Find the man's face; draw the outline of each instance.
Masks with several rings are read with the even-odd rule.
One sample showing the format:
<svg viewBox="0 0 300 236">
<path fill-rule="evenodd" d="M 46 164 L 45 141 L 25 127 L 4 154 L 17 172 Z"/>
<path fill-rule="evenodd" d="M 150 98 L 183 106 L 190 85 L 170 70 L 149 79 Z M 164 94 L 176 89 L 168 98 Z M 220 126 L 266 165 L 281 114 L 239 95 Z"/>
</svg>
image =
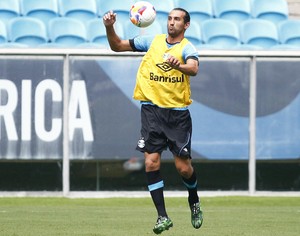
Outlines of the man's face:
<svg viewBox="0 0 300 236">
<path fill-rule="evenodd" d="M 178 10 L 175 10 L 171 11 L 168 17 L 168 33 L 171 37 L 175 37 L 183 33 L 187 28 L 189 23 L 186 23 L 185 25 L 184 20 L 185 12 Z"/>
</svg>

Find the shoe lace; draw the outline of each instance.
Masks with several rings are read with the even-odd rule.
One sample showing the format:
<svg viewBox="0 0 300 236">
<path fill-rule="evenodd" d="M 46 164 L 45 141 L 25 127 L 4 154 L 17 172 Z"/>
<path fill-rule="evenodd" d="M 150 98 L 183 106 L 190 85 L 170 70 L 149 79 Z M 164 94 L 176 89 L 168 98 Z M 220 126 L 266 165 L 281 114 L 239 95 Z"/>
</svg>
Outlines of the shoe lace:
<svg viewBox="0 0 300 236">
<path fill-rule="evenodd" d="M 193 215 L 198 215 L 200 211 L 200 207 L 198 203 L 196 203 L 191 206 L 191 210 Z"/>
<path fill-rule="evenodd" d="M 161 223 L 163 221 L 164 217 L 160 216 L 159 216 L 157 220 L 157 224 Z"/>
<path fill-rule="evenodd" d="M 168 219 L 167 217 L 163 216 L 159 216 L 157 220 L 157 223 L 155 224 L 159 224 Z"/>
</svg>

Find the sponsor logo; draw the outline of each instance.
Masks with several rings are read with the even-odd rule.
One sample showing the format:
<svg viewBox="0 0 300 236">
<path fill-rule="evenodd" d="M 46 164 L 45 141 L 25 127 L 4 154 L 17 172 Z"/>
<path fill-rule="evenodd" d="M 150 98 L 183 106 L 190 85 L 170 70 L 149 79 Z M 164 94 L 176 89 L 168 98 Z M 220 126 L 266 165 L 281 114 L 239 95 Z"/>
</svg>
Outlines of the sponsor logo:
<svg viewBox="0 0 300 236">
<path fill-rule="evenodd" d="M 156 64 L 156 66 L 165 72 L 171 71 L 173 68 L 166 62 L 162 62 L 164 63 L 160 63 Z"/>
<path fill-rule="evenodd" d="M 156 81 L 158 82 L 175 83 L 183 83 L 184 81 L 184 77 L 183 73 L 180 77 L 178 76 L 172 76 L 156 75 L 152 72 L 150 72 L 150 80 Z"/>
</svg>

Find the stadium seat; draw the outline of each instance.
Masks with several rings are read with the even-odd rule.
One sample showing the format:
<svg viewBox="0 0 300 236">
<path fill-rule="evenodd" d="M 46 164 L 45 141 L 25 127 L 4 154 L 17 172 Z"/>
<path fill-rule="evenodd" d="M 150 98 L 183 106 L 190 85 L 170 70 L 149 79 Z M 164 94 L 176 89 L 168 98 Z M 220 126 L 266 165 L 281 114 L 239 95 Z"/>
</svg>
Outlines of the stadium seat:
<svg viewBox="0 0 300 236">
<path fill-rule="evenodd" d="M 196 21 L 194 22 L 201 23 L 205 21 L 205 20 L 213 18 L 213 11 L 212 4 L 212 0 L 178 0 L 175 6 L 178 7 L 180 7 L 187 10 L 190 14 L 191 18 L 191 21 Z"/>
<path fill-rule="evenodd" d="M 58 17 L 49 21 L 49 37 L 52 43 L 63 45 L 65 47 L 72 47 L 77 45 L 78 44 L 84 43 L 88 40 L 87 39 L 86 29 L 84 25 L 81 21 L 72 18 L 64 17 Z"/>
<path fill-rule="evenodd" d="M 163 32 L 163 30 L 159 22 L 158 21 L 154 21 L 151 25 L 145 28 L 140 28 L 135 26 L 129 21 L 122 23 L 122 25 L 124 33 L 124 39 L 132 39 L 136 37 L 136 36 L 145 35 L 151 35 L 162 34 Z"/>
<path fill-rule="evenodd" d="M 65 48 L 66 46 L 62 44 L 58 43 L 49 42 L 44 44 L 39 45 L 39 48 Z M 77 46 L 76 44 L 75 47 Z"/>
<path fill-rule="evenodd" d="M 221 0 L 212 0 L 213 2 L 213 6 L 215 17 L 218 18 L 224 19 L 231 20 L 238 24 L 243 21 L 248 19 L 251 18 L 251 6 L 249 0 L 231 0 L 227 1 Z"/>
<path fill-rule="evenodd" d="M 129 11 L 131 7 L 134 3 L 134 0 L 121 0 L 123 1 L 117 0 L 98 0 L 99 8 L 99 13 L 100 17 L 101 17 L 109 11 L 112 10 L 116 13 L 117 13 L 117 21 L 122 22 L 130 21 L 129 20 Z"/>
<path fill-rule="evenodd" d="M 85 45 L 90 47 L 93 45 L 100 47 L 100 45 L 109 48 L 108 40 L 107 39 L 106 30 L 104 25 L 102 19 L 98 18 L 90 20 L 87 24 L 87 37 L 88 43 L 91 45 Z M 118 35 L 120 38 L 124 38 L 123 29 L 120 23 L 116 22 L 114 25 L 115 30 Z"/>
<path fill-rule="evenodd" d="M 163 32 L 162 28 L 159 22 L 158 21 L 154 21 L 151 25 L 145 28 L 141 28 L 140 31 L 140 35 L 151 35 L 162 34 Z"/>
<path fill-rule="evenodd" d="M 270 49 L 273 50 L 300 50 L 300 46 L 298 46 L 287 44 L 278 44 L 276 45 L 271 47 Z"/>
<path fill-rule="evenodd" d="M 270 48 L 275 45 L 279 43 L 278 36 L 278 32 L 276 26 L 271 22 L 266 20 L 258 19 L 250 19 L 252 20 L 248 20 L 241 23 L 240 28 L 241 40 L 243 44 L 255 45 L 260 46 L 266 49 Z"/>
<path fill-rule="evenodd" d="M 110 50 L 110 48 L 108 46 L 96 43 L 87 42 L 85 43 L 79 44 L 74 47 L 79 48 L 88 48 L 103 49 Z"/>
<path fill-rule="evenodd" d="M 281 22 L 278 26 L 279 38 L 281 44 L 289 45 L 293 46 L 300 47 L 300 20 L 292 19 Z"/>
<path fill-rule="evenodd" d="M 15 17 L 21 16 L 20 15 L 20 9 L 19 0 L 1 0 L 0 3 L 0 19 L 6 24 L 7 24 L 9 20 Z"/>
<path fill-rule="evenodd" d="M 245 44 L 241 44 L 239 45 L 234 49 L 241 50 L 251 50 L 249 51 L 256 50 L 264 50 L 264 47 L 257 45 Z"/>
<path fill-rule="evenodd" d="M 29 17 L 18 17 L 11 20 L 8 25 L 8 32 L 9 38 L 11 42 L 25 44 L 29 46 L 30 47 L 35 47 L 41 44 L 46 43 L 48 42 L 47 31 L 45 26 L 43 22 L 38 19 Z"/>
<path fill-rule="evenodd" d="M 286 0 L 253 0 L 252 7 L 252 14 L 253 18 L 255 18 L 267 20 L 274 22 L 272 23 L 277 23 L 284 20 L 288 19 L 289 12 L 288 11 L 288 5 Z"/>
<path fill-rule="evenodd" d="M 0 44 L 8 42 L 7 41 L 7 33 L 6 26 L 1 20 L 0 23 Z"/>
<path fill-rule="evenodd" d="M 127 22 L 123 22 L 122 24 L 124 31 L 124 38 L 127 39 L 131 39 L 141 34 L 140 30 L 141 31 L 139 27 L 134 26 L 130 21 L 125 21 Z"/>
<path fill-rule="evenodd" d="M 89 43 L 96 43 L 104 45 L 108 47 L 109 46 L 108 44 L 105 27 L 101 19 L 94 19 L 89 21 L 86 28 L 87 28 L 87 39 Z"/>
<path fill-rule="evenodd" d="M 196 47 L 200 47 L 203 44 L 201 32 L 201 28 L 200 23 L 193 21 L 191 21 L 190 24 L 189 28 L 187 29 L 185 33 L 185 37 Z"/>
<path fill-rule="evenodd" d="M 60 12 L 61 16 L 74 18 L 78 20 L 80 20 L 84 23 L 91 19 L 96 18 L 98 17 L 96 1 L 94 0 L 58 0 Z"/>
<path fill-rule="evenodd" d="M 47 25 L 49 20 L 55 17 L 59 16 L 57 0 L 21 0 L 21 4 L 22 14 L 25 16 L 37 18 L 41 20 Z"/>
<path fill-rule="evenodd" d="M 159 22 L 164 21 L 166 22 L 167 25 L 167 21 L 169 13 L 174 7 L 174 1 L 172 0 L 159 0 L 161 1 L 153 0 L 148 0 L 154 7 L 156 11 L 156 18 Z"/>
<path fill-rule="evenodd" d="M 155 21 L 159 23 L 161 27 L 163 33 L 167 34 L 167 24 L 168 22 L 164 19 L 157 19 L 156 17 Z"/>
<path fill-rule="evenodd" d="M 19 43 L 7 42 L 5 43 L 0 43 L 0 48 L 29 48 L 29 46 L 25 44 Z"/>
<path fill-rule="evenodd" d="M 240 43 L 239 32 L 238 28 L 236 24 L 229 20 L 221 19 L 212 19 L 204 22 L 203 21 L 202 28 L 202 34 L 204 43 L 212 46 L 215 48 L 226 49 L 230 49 L 235 47 L 239 45 Z"/>
</svg>

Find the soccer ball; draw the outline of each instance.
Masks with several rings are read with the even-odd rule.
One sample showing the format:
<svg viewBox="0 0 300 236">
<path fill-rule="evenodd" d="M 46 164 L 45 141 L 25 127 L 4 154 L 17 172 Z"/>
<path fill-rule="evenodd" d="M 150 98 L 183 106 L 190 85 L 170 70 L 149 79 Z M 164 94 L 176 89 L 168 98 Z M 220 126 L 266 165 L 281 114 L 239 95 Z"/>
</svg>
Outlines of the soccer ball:
<svg viewBox="0 0 300 236">
<path fill-rule="evenodd" d="M 156 11 L 152 4 L 148 3 L 150 2 L 142 1 L 138 1 L 131 7 L 130 12 L 130 19 L 133 24 L 139 27 L 146 27 L 152 24 L 155 19 L 156 15 Z"/>
</svg>

